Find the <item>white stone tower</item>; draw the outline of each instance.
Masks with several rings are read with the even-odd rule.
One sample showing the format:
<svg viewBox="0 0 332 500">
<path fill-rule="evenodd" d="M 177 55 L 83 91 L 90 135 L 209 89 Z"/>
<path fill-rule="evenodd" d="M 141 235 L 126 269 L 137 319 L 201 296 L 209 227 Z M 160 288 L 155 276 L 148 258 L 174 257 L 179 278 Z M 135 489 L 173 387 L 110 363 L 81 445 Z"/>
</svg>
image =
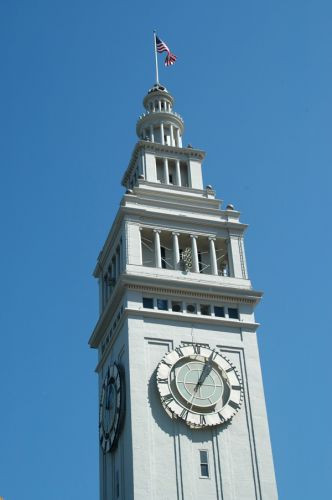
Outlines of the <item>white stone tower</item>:
<svg viewBox="0 0 332 500">
<path fill-rule="evenodd" d="M 145 113 L 139 117 L 136 129 L 139 138 L 122 181 L 126 192 L 98 260 L 94 275 L 99 280 L 100 316 L 89 342 L 91 347 L 98 349 L 100 452 L 100 500 L 259 500 L 275 500 L 277 495 L 256 334 L 257 326 L 253 310 L 263 294 L 252 288 L 248 275 L 244 249 L 243 236 L 247 226 L 239 221 L 240 214 L 230 204 L 223 210 L 211 186 L 204 187 L 202 176 L 203 151 L 182 144 L 184 126 L 182 118 L 173 111 L 173 97 L 159 84 L 151 88 L 144 99 Z"/>
</svg>

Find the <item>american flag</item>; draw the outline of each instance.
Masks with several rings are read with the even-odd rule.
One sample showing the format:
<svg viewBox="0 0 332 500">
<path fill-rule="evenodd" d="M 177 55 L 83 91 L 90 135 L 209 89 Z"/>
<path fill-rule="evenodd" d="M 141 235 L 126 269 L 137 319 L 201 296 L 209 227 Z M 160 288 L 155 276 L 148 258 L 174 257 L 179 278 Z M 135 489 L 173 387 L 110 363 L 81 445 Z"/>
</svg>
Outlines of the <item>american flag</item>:
<svg viewBox="0 0 332 500">
<path fill-rule="evenodd" d="M 166 58 L 165 61 L 165 66 L 170 66 L 174 64 L 177 58 L 170 50 L 166 44 L 161 39 L 156 36 L 156 45 L 158 53 L 167 52 Z"/>
</svg>

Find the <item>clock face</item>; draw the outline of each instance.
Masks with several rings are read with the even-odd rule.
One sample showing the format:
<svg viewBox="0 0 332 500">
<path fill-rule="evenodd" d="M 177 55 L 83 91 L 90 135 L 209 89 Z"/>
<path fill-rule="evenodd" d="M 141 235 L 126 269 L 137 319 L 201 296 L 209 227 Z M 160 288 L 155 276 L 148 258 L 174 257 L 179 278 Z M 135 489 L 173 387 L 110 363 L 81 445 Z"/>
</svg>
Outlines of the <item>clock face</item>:
<svg viewBox="0 0 332 500">
<path fill-rule="evenodd" d="M 99 410 L 99 428 L 100 444 L 104 453 L 108 452 L 114 448 L 115 448 L 121 429 L 124 413 L 124 382 L 120 368 L 117 364 L 114 364 L 108 368 L 102 387 L 101 392 Z"/>
<path fill-rule="evenodd" d="M 191 428 L 200 428 L 219 425 L 231 419 L 236 413 L 240 407 L 242 399 L 242 385 L 235 367 L 226 357 L 214 350 L 198 344 L 192 344 L 179 347 L 164 356 L 158 366 L 157 373 L 157 384 L 163 406 L 169 415 L 173 418 L 181 417 Z"/>
</svg>

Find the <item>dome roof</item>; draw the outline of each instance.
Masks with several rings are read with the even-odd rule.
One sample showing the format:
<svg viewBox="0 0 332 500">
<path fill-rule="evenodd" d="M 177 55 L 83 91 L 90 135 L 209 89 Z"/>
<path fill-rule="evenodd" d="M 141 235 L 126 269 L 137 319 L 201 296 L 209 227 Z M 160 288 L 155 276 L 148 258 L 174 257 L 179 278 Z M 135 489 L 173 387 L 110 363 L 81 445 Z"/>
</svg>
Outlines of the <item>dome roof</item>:
<svg viewBox="0 0 332 500">
<path fill-rule="evenodd" d="M 168 93 L 167 88 L 162 85 L 158 83 L 159 84 L 155 84 L 153 87 L 149 89 L 148 94 L 149 94 L 153 92 L 160 92 L 160 91 Z"/>
</svg>

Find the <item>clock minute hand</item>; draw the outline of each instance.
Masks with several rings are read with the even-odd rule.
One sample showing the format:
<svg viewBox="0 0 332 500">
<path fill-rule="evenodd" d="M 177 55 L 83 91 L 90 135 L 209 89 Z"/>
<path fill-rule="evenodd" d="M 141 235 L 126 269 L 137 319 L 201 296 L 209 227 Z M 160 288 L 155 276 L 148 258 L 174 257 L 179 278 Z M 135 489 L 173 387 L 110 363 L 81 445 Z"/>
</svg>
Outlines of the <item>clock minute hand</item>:
<svg viewBox="0 0 332 500">
<path fill-rule="evenodd" d="M 197 388 L 201 385 L 203 381 L 206 377 L 203 378 L 204 375 L 207 369 L 207 364 L 205 364 L 200 376 L 197 383 L 196 387 L 195 388 L 197 392 Z"/>
<path fill-rule="evenodd" d="M 214 351 L 213 351 L 209 357 L 207 361 L 204 365 L 204 367 L 197 383 L 197 386 L 195 387 L 199 387 L 205 379 L 208 374 L 211 371 L 212 367 L 211 361 L 212 361 L 211 357 Z"/>
</svg>

